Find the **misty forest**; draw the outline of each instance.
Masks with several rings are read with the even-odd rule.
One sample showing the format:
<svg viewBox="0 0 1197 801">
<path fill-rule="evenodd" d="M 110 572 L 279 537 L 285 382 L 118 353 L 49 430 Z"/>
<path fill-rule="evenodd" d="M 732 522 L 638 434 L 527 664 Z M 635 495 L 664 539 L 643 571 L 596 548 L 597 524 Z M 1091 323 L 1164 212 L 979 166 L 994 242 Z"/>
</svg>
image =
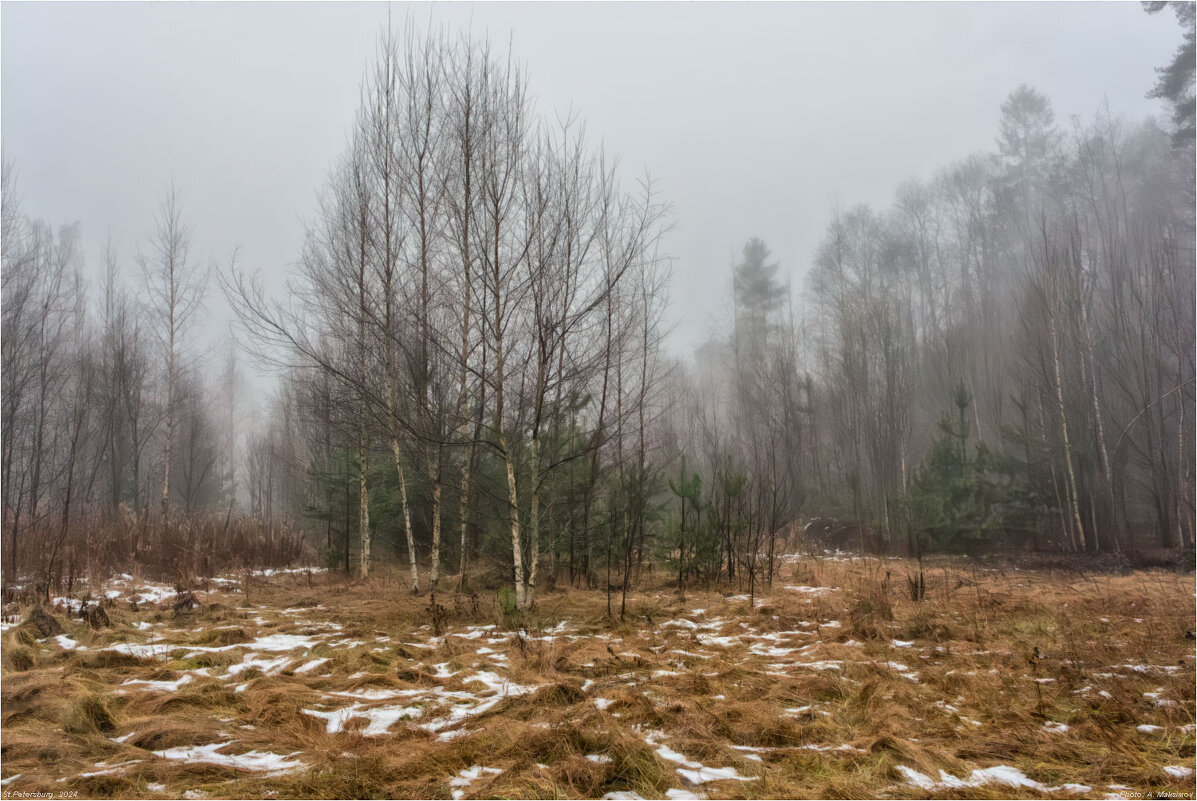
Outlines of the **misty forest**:
<svg viewBox="0 0 1197 801">
<path fill-rule="evenodd" d="M 2 377 L 3 797 L 346 798 L 657 798 L 1194 797 L 1195 433 L 1194 4 L 1151 2 L 1138 11 L 1179 22 L 1180 50 L 1158 54 L 1155 116 L 1132 119 L 1103 105 L 1065 119 L 1034 85 L 1010 86 L 988 149 L 901 182 L 884 205 L 828 204 L 808 262 L 783 265 L 761 237 L 729 242 L 708 268 L 679 262 L 668 249 L 678 219 L 667 186 L 622 161 L 584 115 L 540 104 L 516 44 L 476 32 L 395 22 L 377 30 L 353 116 L 304 217 L 305 236 L 284 266 L 235 250 L 218 257 L 189 217 L 189 187 L 158 175 L 145 201 L 143 238 L 84 260 L 80 225 L 34 218 L 21 198 L 37 177 L 6 147 L 3 180 Z M 668 346 L 672 288 L 685 281 L 719 286 L 724 308 L 684 356 Z M 216 303 L 232 310 L 227 340 L 209 347 L 201 334 Z"/>
</svg>

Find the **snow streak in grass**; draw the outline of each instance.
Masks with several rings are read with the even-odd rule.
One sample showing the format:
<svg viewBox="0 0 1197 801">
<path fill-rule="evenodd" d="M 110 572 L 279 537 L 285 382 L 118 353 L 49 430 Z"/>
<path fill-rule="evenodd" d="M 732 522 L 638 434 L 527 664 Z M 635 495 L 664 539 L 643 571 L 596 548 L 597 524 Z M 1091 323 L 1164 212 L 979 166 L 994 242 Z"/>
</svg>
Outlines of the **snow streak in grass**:
<svg viewBox="0 0 1197 801">
<path fill-rule="evenodd" d="M 152 752 L 157 756 L 172 760 L 217 764 L 250 771 L 267 771 L 274 775 L 290 772 L 305 767 L 304 763 L 298 760 L 292 759 L 298 752 L 286 755 L 275 754 L 270 752 L 252 751 L 235 755 L 220 753 L 220 749 L 233 744 L 234 740 L 230 740 L 201 746 L 185 746 Z"/>
<path fill-rule="evenodd" d="M 1044 793 L 1067 791 L 1079 793 L 1089 793 L 1092 788 L 1086 785 L 1071 783 L 1050 787 L 1026 777 L 1018 768 L 1005 765 L 973 770 L 967 778 L 960 779 L 942 770 L 938 781 L 920 772 L 906 766 L 897 766 L 896 770 L 903 776 L 907 783 L 929 792 L 935 792 L 979 787 L 986 784 L 999 784 L 1016 788 L 1029 789 Z"/>
<path fill-rule="evenodd" d="M 418 706 L 386 706 L 367 708 L 365 704 L 355 703 L 353 705 L 329 712 L 307 709 L 301 710 L 306 714 L 327 720 L 326 733 L 333 734 L 343 731 L 345 723 L 355 717 L 363 717 L 368 719 L 369 723 L 361 733 L 365 736 L 380 736 L 387 733 L 392 725 L 398 721 L 417 718 L 423 714 L 423 710 Z"/>
<path fill-rule="evenodd" d="M 453 799 L 461 799 L 464 795 L 464 788 L 468 787 L 471 783 L 485 775 L 497 775 L 503 773 L 500 769 L 485 767 L 475 765 L 465 769 L 449 780 L 450 787 L 454 788 L 452 792 Z"/>
</svg>

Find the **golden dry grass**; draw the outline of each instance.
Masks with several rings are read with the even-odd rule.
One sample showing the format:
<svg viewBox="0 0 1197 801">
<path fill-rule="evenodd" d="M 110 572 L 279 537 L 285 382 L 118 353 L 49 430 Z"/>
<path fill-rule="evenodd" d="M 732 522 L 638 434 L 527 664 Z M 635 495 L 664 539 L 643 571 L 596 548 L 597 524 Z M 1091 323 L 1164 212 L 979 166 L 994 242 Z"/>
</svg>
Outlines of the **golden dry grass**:
<svg viewBox="0 0 1197 801">
<path fill-rule="evenodd" d="M 606 796 L 768 798 L 1102 798 L 1115 793 L 1193 793 L 1193 779 L 1164 772 L 1167 765 L 1193 769 L 1194 747 L 1194 578 L 1160 571 L 1108 576 L 1061 572 L 985 570 L 946 558 L 928 567 L 928 598 L 918 604 L 905 595 L 910 564 L 899 560 L 794 558 L 753 607 L 740 595 L 647 588 L 630 597 L 626 622 L 610 621 L 599 592 L 565 591 L 543 596 L 521 625 L 502 620 L 490 594 L 475 602 L 443 592 L 436 599 L 449 610 L 444 638 L 433 633 L 427 598 L 406 594 L 399 574 L 350 583 L 334 576 L 284 576 L 255 580 L 249 594 L 211 592 L 200 610 L 176 616 L 159 608 L 111 608 L 112 627 L 97 632 L 59 615 L 74 651 L 18 628 L 4 632 L 2 669 L 3 794 L 77 792 L 83 797 L 352 798 L 591 798 Z M 972 771 L 1007 765 L 1052 790 L 977 779 Z M 748 780 L 709 779 L 710 769 L 731 769 Z M 282 770 L 267 770 L 266 753 L 286 761 Z M 182 759 L 217 751 L 216 762 Z M 909 782 L 913 769 L 936 785 Z"/>
</svg>

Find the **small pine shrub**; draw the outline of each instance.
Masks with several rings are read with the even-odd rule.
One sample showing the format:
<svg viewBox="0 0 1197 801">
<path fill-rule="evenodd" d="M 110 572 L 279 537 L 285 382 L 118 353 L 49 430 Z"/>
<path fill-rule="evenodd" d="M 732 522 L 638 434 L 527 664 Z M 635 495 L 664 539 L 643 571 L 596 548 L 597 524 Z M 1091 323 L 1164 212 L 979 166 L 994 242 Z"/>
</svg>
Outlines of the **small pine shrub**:
<svg viewBox="0 0 1197 801">
<path fill-rule="evenodd" d="M 520 616 L 516 601 L 515 590 L 509 586 L 502 586 L 499 591 L 498 596 L 500 617 L 504 626 L 509 626 L 518 621 Z"/>
</svg>

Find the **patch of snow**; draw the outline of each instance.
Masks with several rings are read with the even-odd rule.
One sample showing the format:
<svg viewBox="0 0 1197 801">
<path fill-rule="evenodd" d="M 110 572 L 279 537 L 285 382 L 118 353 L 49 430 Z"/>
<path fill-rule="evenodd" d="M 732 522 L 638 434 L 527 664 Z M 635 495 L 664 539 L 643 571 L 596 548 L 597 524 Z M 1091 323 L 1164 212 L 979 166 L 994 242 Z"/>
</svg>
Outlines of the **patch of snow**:
<svg viewBox="0 0 1197 801">
<path fill-rule="evenodd" d="M 711 768 L 703 766 L 696 769 L 679 768 L 677 772 L 685 779 L 692 784 L 701 784 L 709 782 L 725 780 L 748 781 L 756 781 L 760 777 L 747 777 L 739 774 L 734 767 L 720 768 Z"/>
<path fill-rule="evenodd" d="M 421 691 L 390 690 L 384 689 L 364 689 L 366 690 L 348 691 L 328 691 L 333 695 L 372 701 L 387 700 L 421 693 Z"/>
<path fill-rule="evenodd" d="M 265 675 L 269 675 L 280 670 L 291 661 L 290 657 L 284 656 L 272 660 L 258 659 L 256 653 L 247 653 L 242 662 L 228 666 L 227 677 L 234 677 L 250 669 L 257 669 Z"/>
<path fill-rule="evenodd" d="M 418 706 L 409 707 L 393 705 L 369 708 L 359 702 L 350 706 L 328 712 L 310 709 L 301 710 L 306 714 L 327 720 L 326 733 L 333 734 L 342 731 L 346 722 L 355 717 L 366 717 L 370 723 L 361 733 L 365 736 L 380 736 L 386 734 L 391 726 L 398 721 L 417 718 L 423 714 L 422 708 Z"/>
<path fill-rule="evenodd" d="M 100 762 L 96 763 L 96 767 L 104 768 L 102 770 L 80 773 L 76 775 L 83 778 L 115 774 L 123 772 L 125 768 L 142 762 L 142 760 L 132 760 L 112 766 L 107 766 L 107 762 Z"/>
<path fill-rule="evenodd" d="M 688 768 L 699 769 L 703 767 L 702 763 L 690 760 L 680 753 L 672 749 L 665 745 L 661 745 L 656 750 L 657 755 L 666 760 L 680 764 Z"/>
<path fill-rule="evenodd" d="M 479 671 L 469 678 L 465 679 L 465 683 L 477 682 L 485 684 L 488 688 L 504 696 L 516 696 L 534 692 L 538 687 L 520 685 L 512 682 L 491 671 Z"/>
<path fill-rule="evenodd" d="M 79 643 L 75 640 L 63 634 L 59 634 L 54 638 L 59 646 L 65 650 L 71 651 L 80 648 Z M 86 651 L 86 646 L 81 648 Z"/>
<path fill-rule="evenodd" d="M 672 654 L 701 659 L 709 659 L 710 655 L 695 653 L 680 649 L 672 649 Z"/>
<path fill-rule="evenodd" d="M 451 708 L 447 716 L 421 724 L 419 727 L 431 732 L 439 732 L 444 729 L 454 726 L 469 717 L 480 714 L 494 707 L 505 697 L 522 695 L 535 691 L 539 687 L 520 685 L 509 681 L 490 671 L 480 671 L 464 681 L 468 683 L 477 682 L 485 684 L 495 695 L 480 699 L 467 693 L 449 693 L 438 687 L 432 694 L 441 696 L 464 702 Z"/>
<path fill-rule="evenodd" d="M 312 573 L 313 574 L 326 572 L 328 569 L 321 567 L 299 567 L 295 568 L 269 568 L 252 571 L 252 575 L 268 577 L 283 575 L 291 575 Z"/>
<path fill-rule="evenodd" d="M 1190 777 L 1194 774 L 1193 768 L 1179 765 L 1175 765 L 1171 766 L 1166 766 L 1162 769 L 1166 774 L 1174 778 L 1183 779 Z"/>
<path fill-rule="evenodd" d="M 292 671 L 296 674 L 303 674 L 311 671 L 329 661 L 329 658 L 316 658 L 304 663 L 304 664 Z"/>
<path fill-rule="evenodd" d="M 167 680 L 156 681 L 132 679 L 125 682 L 120 686 L 128 686 L 132 685 L 141 687 L 147 690 L 177 692 L 181 686 L 191 683 L 195 678 L 191 673 L 187 673 L 178 679 L 173 681 Z"/>
<path fill-rule="evenodd" d="M 288 651 L 300 648 L 311 649 L 320 643 L 321 637 L 287 634 L 272 634 L 257 639 L 251 642 L 235 646 L 233 647 L 244 647 L 248 649 L 277 652 Z"/>
<path fill-rule="evenodd" d="M 1144 673 L 1159 672 L 1171 674 L 1179 672 L 1181 668 L 1179 666 L 1169 665 L 1128 664 L 1127 664 L 1113 666 L 1115 669 L 1120 668 L 1126 670 L 1130 670 L 1137 673 Z"/>
<path fill-rule="evenodd" d="M 842 670 L 843 660 L 820 660 L 811 662 L 795 662 L 791 664 L 794 666 L 806 667 L 818 670 Z"/>
<path fill-rule="evenodd" d="M 597 764 L 611 764 L 614 760 L 610 756 L 603 754 L 588 754 L 585 758 L 590 761 Z"/>
<path fill-rule="evenodd" d="M 815 587 L 804 585 L 785 585 L 784 589 L 801 593 L 813 595 L 820 595 L 834 590 L 837 588 L 821 587 Z"/>
<path fill-rule="evenodd" d="M 451 788 L 464 788 L 469 786 L 473 782 L 485 775 L 497 775 L 503 773 L 500 769 L 485 767 L 475 765 L 468 768 L 464 769 L 451 779 L 449 783 Z M 460 789 L 454 789 L 452 793 L 453 799 L 461 799 L 464 795 L 464 790 Z"/>
<path fill-rule="evenodd" d="M 699 628 L 699 624 L 687 619 L 680 618 L 678 619 L 670 620 L 660 624 L 663 627 L 668 627 L 687 628 L 692 630 L 696 630 Z"/>
<path fill-rule="evenodd" d="M 788 648 L 773 646 L 766 646 L 762 643 L 756 643 L 749 647 L 749 652 L 757 655 L 776 658 L 788 655 L 800 649 L 796 648 Z"/>
<path fill-rule="evenodd" d="M 1016 788 L 1030 789 L 1044 793 L 1056 792 L 1064 790 L 1080 793 L 1090 792 L 1092 788 L 1088 786 L 1072 783 L 1051 787 L 1030 779 L 1017 768 L 1005 765 L 973 770 L 967 778 L 960 779 L 940 769 L 940 779 L 936 781 L 927 775 L 906 766 L 897 766 L 897 770 L 907 783 L 929 792 L 979 787 L 986 784 L 994 783 Z"/>
<path fill-rule="evenodd" d="M 139 658 L 148 658 L 167 659 L 170 653 L 181 648 L 181 646 L 166 644 L 152 644 L 116 643 L 101 650 L 112 651 Z"/>
<path fill-rule="evenodd" d="M 143 584 L 137 588 L 137 592 L 129 597 L 131 600 L 135 600 L 140 603 L 156 604 L 175 597 L 177 593 L 173 587 L 167 585 L 157 584 Z"/>
<path fill-rule="evenodd" d="M 1150 734 L 1163 731 L 1163 727 L 1157 725 L 1147 724 L 1141 724 L 1136 727 L 1140 733 Z"/>
<path fill-rule="evenodd" d="M 706 634 L 695 635 L 697 640 L 701 645 L 726 648 L 741 644 L 740 637 L 735 635 L 729 636 L 717 636 Z"/>
<path fill-rule="evenodd" d="M 282 755 L 254 750 L 246 753 L 234 755 L 220 753 L 220 749 L 226 747 L 236 741 L 229 740 L 202 746 L 185 746 L 152 752 L 157 756 L 167 759 L 188 762 L 198 762 L 224 765 L 235 768 L 253 771 L 267 771 L 273 774 L 287 773 L 304 767 L 304 763 L 291 758 L 300 752 L 286 755 Z"/>
</svg>

